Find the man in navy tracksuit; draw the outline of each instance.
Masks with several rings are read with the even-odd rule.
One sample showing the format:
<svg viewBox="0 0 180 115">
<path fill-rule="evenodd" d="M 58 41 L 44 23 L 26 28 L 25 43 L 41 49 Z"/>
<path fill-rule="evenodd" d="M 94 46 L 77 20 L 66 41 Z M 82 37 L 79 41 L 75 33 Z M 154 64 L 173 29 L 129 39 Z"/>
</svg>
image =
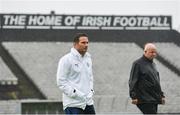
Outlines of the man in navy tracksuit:
<svg viewBox="0 0 180 115">
<path fill-rule="evenodd" d="M 161 89 L 160 83 L 159 72 L 157 71 L 155 63 L 153 61 L 157 54 L 156 47 L 153 43 L 147 43 L 145 46 L 144 51 L 144 55 L 133 63 L 130 75 L 129 82 L 129 90 L 130 96 L 132 99 L 132 104 L 135 104 L 140 109 L 143 114 L 156 114 L 158 110 L 158 104 L 165 104 L 165 98 L 164 94 Z"/>
</svg>

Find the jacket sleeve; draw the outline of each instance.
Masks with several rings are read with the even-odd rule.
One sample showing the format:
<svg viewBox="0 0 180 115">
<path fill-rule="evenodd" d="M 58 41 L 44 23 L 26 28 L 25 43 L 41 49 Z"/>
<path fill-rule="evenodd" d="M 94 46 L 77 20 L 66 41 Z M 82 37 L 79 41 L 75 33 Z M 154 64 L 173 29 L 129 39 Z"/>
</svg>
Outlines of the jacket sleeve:
<svg viewBox="0 0 180 115">
<path fill-rule="evenodd" d="M 160 93 L 162 98 L 165 98 L 164 92 L 162 90 L 160 85 Z M 159 78 L 159 85 L 160 83 L 160 76 Z"/>
<path fill-rule="evenodd" d="M 92 64 L 92 60 L 89 62 L 91 63 L 90 74 L 90 87 L 92 92 L 94 93 L 93 84 L 93 79 L 94 81 L 93 75 Z"/>
<path fill-rule="evenodd" d="M 140 66 L 136 63 L 133 63 L 130 74 L 129 83 L 129 93 L 131 98 L 133 99 L 137 99 L 137 85 L 139 74 L 139 70 L 140 72 L 139 67 Z"/>
<path fill-rule="evenodd" d="M 58 64 L 57 75 L 57 86 L 62 90 L 64 94 L 68 95 L 69 97 L 73 97 L 74 95 L 73 90 L 74 90 L 69 84 L 67 80 L 68 73 L 69 69 L 70 68 L 68 63 L 67 60 L 68 59 L 62 58 L 61 58 Z"/>
<path fill-rule="evenodd" d="M 70 82 L 68 81 L 68 77 L 70 70 L 71 65 L 70 64 L 67 59 L 68 58 L 64 58 L 60 59 L 60 60 L 58 64 L 57 75 L 57 86 L 62 90 L 64 94 L 72 98 L 76 98 L 75 97 L 82 99 L 85 99 L 85 94 L 80 91 L 72 86 Z"/>
</svg>

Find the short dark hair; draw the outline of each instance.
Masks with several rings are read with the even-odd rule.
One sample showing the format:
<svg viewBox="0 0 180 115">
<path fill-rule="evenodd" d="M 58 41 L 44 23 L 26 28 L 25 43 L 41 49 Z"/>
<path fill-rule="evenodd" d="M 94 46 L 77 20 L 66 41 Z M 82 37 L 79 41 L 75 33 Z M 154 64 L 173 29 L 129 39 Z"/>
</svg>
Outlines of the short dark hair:
<svg viewBox="0 0 180 115">
<path fill-rule="evenodd" d="M 76 33 L 75 37 L 74 35 L 74 40 L 73 41 L 74 43 L 78 43 L 79 42 L 79 38 L 82 37 L 87 37 L 89 36 L 85 33 Z"/>
</svg>

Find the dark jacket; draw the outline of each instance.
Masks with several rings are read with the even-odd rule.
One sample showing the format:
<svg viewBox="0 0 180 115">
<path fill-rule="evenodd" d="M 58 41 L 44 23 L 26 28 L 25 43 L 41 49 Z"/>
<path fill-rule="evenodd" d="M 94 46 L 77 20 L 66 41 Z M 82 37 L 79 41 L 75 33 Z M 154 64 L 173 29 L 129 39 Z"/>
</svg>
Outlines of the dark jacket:
<svg viewBox="0 0 180 115">
<path fill-rule="evenodd" d="M 138 99 L 139 101 L 139 103 L 155 103 L 160 104 L 161 102 L 161 98 L 165 96 L 164 95 L 161 89 L 160 82 L 159 73 L 156 68 L 154 63 L 153 60 L 150 60 L 144 56 L 141 57 L 141 58 L 137 60 L 133 63 L 130 75 L 129 84 L 129 89 L 130 97 L 133 99 Z"/>
</svg>

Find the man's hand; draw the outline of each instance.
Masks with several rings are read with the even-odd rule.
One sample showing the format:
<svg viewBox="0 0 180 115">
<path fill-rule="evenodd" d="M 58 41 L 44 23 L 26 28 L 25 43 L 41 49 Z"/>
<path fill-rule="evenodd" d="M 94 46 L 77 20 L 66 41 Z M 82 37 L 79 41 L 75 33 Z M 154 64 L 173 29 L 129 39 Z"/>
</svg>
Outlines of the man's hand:
<svg viewBox="0 0 180 115">
<path fill-rule="evenodd" d="M 161 102 L 164 106 L 165 102 L 165 98 L 163 96 L 161 99 Z"/>
<path fill-rule="evenodd" d="M 132 99 L 132 104 L 138 104 L 138 99 Z"/>
<path fill-rule="evenodd" d="M 73 97 L 77 99 L 79 99 L 83 101 L 86 101 L 86 97 L 87 98 L 85 94 L 80 91 L 76 89 L 74 89 L 73 94 L 74 92 L 74 96 Z"/>
</svg>

